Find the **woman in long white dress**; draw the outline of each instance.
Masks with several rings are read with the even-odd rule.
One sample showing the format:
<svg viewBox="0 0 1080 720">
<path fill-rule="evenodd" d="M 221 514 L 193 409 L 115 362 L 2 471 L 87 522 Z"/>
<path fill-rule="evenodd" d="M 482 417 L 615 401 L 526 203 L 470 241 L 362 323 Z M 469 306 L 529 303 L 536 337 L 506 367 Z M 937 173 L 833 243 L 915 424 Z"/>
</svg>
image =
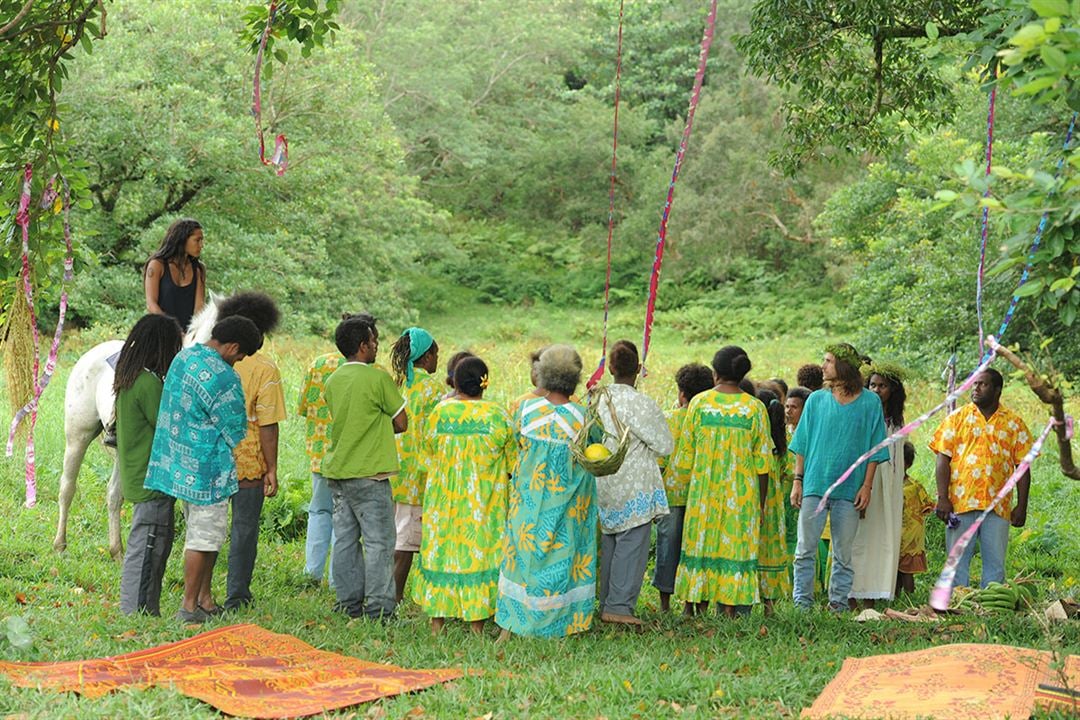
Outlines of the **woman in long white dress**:
<svg viewBox="0 0 1080 720">
<path fill-rule="evenodd" d="M 852 562 L 854 577 L 849 601 L 853 607 L 862 600 L 868 608 L 873 606 L 877 600 L 892 600 L 895 594 L 896 570 L 899 558 L 902 524 L 904 467 L 902 443 L 895 443 L 889 447 L 890 459 L 888 463 L 880 463 L 877 468 L 870 502 L 859 524 L 852 552 Z M 878 395 L 881 400 L 888 434 L 892 434 L 904 424 L 903 416 L 906 394 L 903 382 L 904 370 L 888 363 L 875 363 L 871 367 L 866 387 Z"/>
</svg>

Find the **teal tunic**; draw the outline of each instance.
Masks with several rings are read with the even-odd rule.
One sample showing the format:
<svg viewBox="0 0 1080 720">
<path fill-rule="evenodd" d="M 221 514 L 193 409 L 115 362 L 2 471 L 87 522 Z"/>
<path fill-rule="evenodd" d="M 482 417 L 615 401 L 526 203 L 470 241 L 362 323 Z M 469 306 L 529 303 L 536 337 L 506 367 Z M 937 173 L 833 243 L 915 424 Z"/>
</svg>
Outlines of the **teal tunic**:
<svg viewBox="0 0 1080 720">
<path fill-rule="evenodd" d="M 560 637 L 590 629 L 595 601 L 597 542 L 596 482 L 593 476 L 573 462 L 568 445 L 584 421 L 584 408 L 571 402 L 557 407 L 541 397 L 522 402 L 516 424 L 520 450 L 510 486 L 507 527 L 503 537 L 503 557 L 499 578 L 496 623 L 515 634 L 544 637 Z"/>
</svg>

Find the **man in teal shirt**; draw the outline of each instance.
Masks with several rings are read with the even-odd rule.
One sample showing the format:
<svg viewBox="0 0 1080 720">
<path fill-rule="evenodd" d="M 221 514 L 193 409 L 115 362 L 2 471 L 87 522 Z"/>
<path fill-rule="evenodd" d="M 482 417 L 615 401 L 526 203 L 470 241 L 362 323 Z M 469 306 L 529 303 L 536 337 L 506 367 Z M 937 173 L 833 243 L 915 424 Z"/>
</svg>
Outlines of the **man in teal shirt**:
<svg viewBox="0 0 1080 720">
<path fill-rule="evenodd" d="M 232 316 L 219 321 L 213 328 L 210 341 L 184 349 L 176 356 L 165 379 L 145 487 L 184 501 L 187 524 L 185 541 L 184 596 L 177 617 L 186 622 L 201 623 L 218 611 L 210 592 L 212 572 L 227 531 L 228 498 L 239 489 L 233 450 L 247 434 L 247 418 L 241 382 L 232 365 L 262 347 L 262 333 L 248 317 Z"/>
<path fill-rule="evenodd" d="M 331 445 L 321 467 L 334 499 L 333 524 L 335 538 L 332 571 L 338 609 L 353 617 L 387 618 L 394 612 L 396 605 L 392 571 L 396 536 L 393 501 L 388 480 L 399 468 L 394 434 L 407 430 L 405 402 L 389 373 L 373 366 L 378 351 L 378 334 L 373 317 L 363 315 L 349 317 L 340 323 L 335 332 L 336 344 L 345 361 L 326 381 L 324 394 L 331 416 Z"/>
<path fill-rule="evenodd" d="M 813 602 L 815 560 L 819 543 L 826 521 L 826 512 L 817 513 L 817 505 L 829 487 L 862 455 L 886 438 L 883 410 L 878 396 L 864 389 L 859 368 L 866 360 L 848 343 L 840 343 L 826 347 L 822 368 L 825 387 L 809 395 L 789 448 L 795 455 L 795 475 L 791 497 L 792 506 L 800 508 L 797 546 L 794 564 L 794 601 L 797 607 L 808 610 Z M 839 613 L 846 611 L 853 578 L 851 551 L 861 513 L 869 503 L 877 463 L 889 461 L 888 448 L 883 448 L 861 465 L 831 494 L 826 505 L 831 530 L 833 562 L 829 586 L 829 610 Z"/>
</svg>

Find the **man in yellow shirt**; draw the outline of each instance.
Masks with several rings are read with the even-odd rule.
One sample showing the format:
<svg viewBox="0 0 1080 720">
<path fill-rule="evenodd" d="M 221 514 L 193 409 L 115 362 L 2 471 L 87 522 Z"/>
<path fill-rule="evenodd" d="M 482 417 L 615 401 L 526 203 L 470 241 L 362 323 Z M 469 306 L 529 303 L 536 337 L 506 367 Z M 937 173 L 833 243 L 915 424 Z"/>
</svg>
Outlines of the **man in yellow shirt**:
<svg viewBox="0 0 1080 720">
<path fill-rule="evenodd" d="M 238 361 L 234 367 L 241 380 L 248 428 L 246 436 L 234 450 L 240 490 L 230 498 L 232 513 L 225 610 L 234 610 L 253 603 L 253 596 L 250 589 L 257 552 L 261 512 L 265 498 L 274 496 L 278 491 L 277 464 L 279 423 L 287 418 L 280 372 L 274 361 L 263 352 Z M 246 292 L 229 297 L 219 305 L 219 317 L 238 315 L 251 319 L 265 335 L 273 331 L 279 323 L 280 313 L 273 300 L 266 293 Z"/>
<path fill-rule="evenodd" d="M 948 524 L 951 514 L 957 518 L 946 531 L 946 542 L 949 549 L 991 503 L 994 498 L 1030 449 L 1032 441 L 1028 428 L 1019 416 L 999 403 L 1004 380 L 997 370 L 987 369 L 976 376 L 971 393 L 972 402 L 951 413 L 937 430 L 929 446 L 937 455 L 936 476 L 938 495 L 935 514 Z M 1031 472 L 1026 470 L 1016 486 L 1017 503 L 1013 508 L 1011 497 L 1006 497 L 984 521 L 977 534 L 983 567 L 981 585 L 1005 580 L 1005 563 L 1010 525 L 1020 527 L 1025 525 Z M 969 564 L 975 548 L 973 541 L 966 549 L 957 567 L 955 579 L 956 585 L 969 585 Z"/>
</svg>

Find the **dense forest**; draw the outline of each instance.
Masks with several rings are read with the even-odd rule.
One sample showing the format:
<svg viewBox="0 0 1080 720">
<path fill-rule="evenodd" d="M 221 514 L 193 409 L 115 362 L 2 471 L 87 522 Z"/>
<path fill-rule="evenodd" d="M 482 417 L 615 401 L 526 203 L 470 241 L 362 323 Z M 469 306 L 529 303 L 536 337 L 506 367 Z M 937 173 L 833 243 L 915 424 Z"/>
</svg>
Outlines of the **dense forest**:
<svg viewBox="0 0 1080 720">
<path fill-rule="evenodd" d="M 286 307 L 289 331 L 323 333 L 341 308 L 367 308 L 393 325 L 428 313 L 486 304 L 602 306 L 620 6 L 615 0 L 484 0 L 447 4 L 397 0 L 340 2 L 323 47 L 300 47 L 278 40 L 264 77 L 264 122 L 271 133 L 286 132 L 291 146 L 290 169 L 279 179 L 258 164 L 250 104 L 253 62 L 245 44 L 245 4 L 236 0 L 124 0 L 110 5 L 108 35 L 73 51 L 60 99 L 58 132 L 73 163 L 85 173 L 86 188 L 73 222 L 78 251 L 71 310 L 75 324 L 124 327 L 142 310 L 140 267 L 173 218 L 193 215 L 206 226 L 206 262 L 213 291 L 271 287 Z M 776 47 L 814 59 L 789 37 L 803 21 L 769 16 L 787 3 L 722 0 L 702 98 L 671 216 L 658 319 L 697 339 L 828 331 L 848 335 L 875 352 L 886 351 L 929 373 L 957 349 L 973 359 L 980 216 L 975 208 L 942 201 L 969 191 L 982 168 L 987 126 L 987 58 L 973 62 L 973 43 L 950 37 L 949 23 L 979 25 L 993 4 L 917 26 L 919 38 L 881 54 L 882 40 L 829 52 L 833 71 L 879 78 L 875 114 L 861 135 L 842 117 L 852 100 L 805 71 L 796 78 L 777 71 Z M 615 206 L 613 299 L 629 309 L 644 302 L 657 228 L 685 116 L 708 4 L 683 0 L 631 0 L 625 4 Z M 1070 112 L 1063 103 L 997 94 L 994 166 L 1049 176 L 1060 153 Z M 989 265 L 1007 261 L 986 279 L 985 315 L 996 328 L 1021 269 L 1007 258 L 1028 244 L 1039 215 L 1029 212 L 991 213 Z M 1079 355 L 1060 308 L 1033 299 L 1010 334 L 1033 348 L 1052 335 L 1059 364 L 1074 371 Z M 5 307 L 17 288 L 18 246 L 10 242 L 3 257 Z M 881 3 L 835 3 L 829 12 L 867 13 Z M 57 283 L 40 277 L 47 300 Z M 809 91 L 823 99 L 817 108 L 805 103 Z"/>
</svg>

